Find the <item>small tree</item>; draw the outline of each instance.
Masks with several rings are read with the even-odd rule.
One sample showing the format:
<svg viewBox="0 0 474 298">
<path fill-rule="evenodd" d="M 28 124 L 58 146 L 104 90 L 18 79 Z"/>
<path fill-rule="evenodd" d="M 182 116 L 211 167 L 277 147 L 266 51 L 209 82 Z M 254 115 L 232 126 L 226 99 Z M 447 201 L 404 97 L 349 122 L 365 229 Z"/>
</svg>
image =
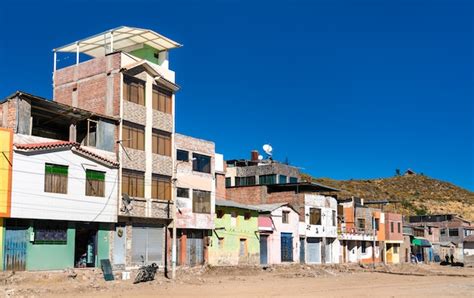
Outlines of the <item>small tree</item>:
<svg viewBox="0 0 474 298">
<path fill-rule="evenodd" d="M 397 168 L 395 172 L 396 172 L 396 176 L 400 176 L 401 174 L 400 169 Z"/>
</svg>

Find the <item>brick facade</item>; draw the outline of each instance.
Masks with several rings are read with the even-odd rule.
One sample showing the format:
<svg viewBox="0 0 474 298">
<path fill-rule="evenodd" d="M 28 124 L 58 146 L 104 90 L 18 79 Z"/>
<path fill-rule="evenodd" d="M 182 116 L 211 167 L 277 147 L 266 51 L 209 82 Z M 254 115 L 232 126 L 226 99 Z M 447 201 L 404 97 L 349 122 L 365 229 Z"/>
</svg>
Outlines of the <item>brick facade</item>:
<svg viewBox="0 0 474 298">
<path fill-rule="evenodd" d="M 95 58 L 77 65 L 73 65 L 56 71 L 54 77 L 54 100 L 58 102 L 102 114 L 112 116 L 119 116 L 119 107 L 121 78 L 120 69 L 120 53 L 114 53 L 106 56 Z"/>
</svg>

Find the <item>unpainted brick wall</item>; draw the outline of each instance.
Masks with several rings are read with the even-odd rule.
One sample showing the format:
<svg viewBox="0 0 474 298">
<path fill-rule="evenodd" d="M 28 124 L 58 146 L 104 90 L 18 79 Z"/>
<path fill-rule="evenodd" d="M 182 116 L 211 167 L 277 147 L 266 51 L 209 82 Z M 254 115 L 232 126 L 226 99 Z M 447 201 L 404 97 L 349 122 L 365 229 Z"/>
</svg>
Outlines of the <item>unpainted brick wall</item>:
<svg viewBox="0 0 474 298">
<path fill-rule="evenodd" d="M 56 71 L 54 77 L 54 100 L 61 103 L 74 106 L 97 113 L 118 116 L 119 112 L 120 87 L 121 83 L 119 70 L 120 66 L 120 52 L 102 57 L 95 58 L 77 65 L 73 65 Z M 108 91 L 107 83 L 110 78 L 113 80 L 112 88 Z M 107 105 L 107 96 L 112 96 L 112 107 Z"/>
</svg>

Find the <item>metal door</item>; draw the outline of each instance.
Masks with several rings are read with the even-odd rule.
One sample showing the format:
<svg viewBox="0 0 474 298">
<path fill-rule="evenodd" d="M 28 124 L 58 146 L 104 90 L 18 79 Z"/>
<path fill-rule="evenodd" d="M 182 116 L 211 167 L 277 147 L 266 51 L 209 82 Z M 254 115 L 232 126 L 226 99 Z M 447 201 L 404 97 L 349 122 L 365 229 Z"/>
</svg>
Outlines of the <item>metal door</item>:
<svg viewBox="0 0 474 298">
<path fill-rule="evenodd" d="M 292 262 L 293 260 L 293 247 L 292 242 L 293 240 L 292 233 L 281 233 L 281 261 L 284 262 Z"/>
<path fill-rule="evenodd" d="M 307 238 L 308 262 L 309 263 L 319 263 L 321 262 L 321 258 L 320 249 L 321 249 L 320 244 L 320 240 L 319 238 L 309 237 L 311 238 Z"/>
<path fill-rule="evenodd" d="M 20 271 L 24 271 L 26 268 L 26 252 L 28 240 L 28 229 L 25 227 L 7 227 L 5 234 L 4 261 L 5 270 Z"/>
<path fill-rule="evenodd" d="M 186 259 L 187 265 L 192 266 L 199 265 L 204 263 L 204 248 L 203 231 L 194 231 L 188 230 L 187 234 L 186 247 Z"/>
<path fill-rule="evenodd" d="M 300 263 L 305 263 L 305 238 L 300 238 Z"/>
<path fill-rule="evenodd" d="M 260 235 L 260 264 L 264 265 L 267 264 L 268 264 L 268 245 L 267 247 L 268 241 L 268 236 L 266 235 Z"/>
<path fill-rule="evenodd" d="M 113 261 L 114 265 L 124 265 L 126 262 L 126 226 L 118 225 L 117 225 L 114 237 L 114 238 Z"/>
<path fill-rule="evenodd" d="M 132 231 L 132 265 L 140 265 L 144 262 L 145 264 L 156 263 L 159 265 L 161 265 L 163 261 L 163 245 L 164 231 L 163 227 L 153 227 L 133 226 Z"/>
</svg>

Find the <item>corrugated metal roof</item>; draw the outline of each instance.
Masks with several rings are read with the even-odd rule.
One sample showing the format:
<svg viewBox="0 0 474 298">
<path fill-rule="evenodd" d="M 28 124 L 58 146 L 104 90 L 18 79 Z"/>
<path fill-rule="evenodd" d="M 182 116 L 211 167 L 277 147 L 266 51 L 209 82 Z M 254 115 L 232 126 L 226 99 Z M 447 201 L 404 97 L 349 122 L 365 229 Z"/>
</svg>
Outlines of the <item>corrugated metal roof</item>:
<svg viewBox="0 0 474 298">
<path fill-rule="evenodd" d="M 222 200 L 216 199 L 216 206 L 230 207 L 244 209 L 252 210 L 256 211 L 260 211 L 260 209 L 256 206 L 243 204 L 228 200 Z"/>
<path fill-rule="evenodd" d="M 151 30 L 132 27 L 123 26 L 105 31 L 58 48 L 53 50 L 57 52 L 67 52 L 74 53 L 77 51 L 77 47 L 79 44 L 79 52 L 95 57 L 103 56 L 109 52 L 122 50 L 137 45 L 145 44 L 160 51 L 181 47 L 182 45 L 170 39 Z M 109 48 L 111 44 L 113 44 L 113 49 Z"/>
</svg>

